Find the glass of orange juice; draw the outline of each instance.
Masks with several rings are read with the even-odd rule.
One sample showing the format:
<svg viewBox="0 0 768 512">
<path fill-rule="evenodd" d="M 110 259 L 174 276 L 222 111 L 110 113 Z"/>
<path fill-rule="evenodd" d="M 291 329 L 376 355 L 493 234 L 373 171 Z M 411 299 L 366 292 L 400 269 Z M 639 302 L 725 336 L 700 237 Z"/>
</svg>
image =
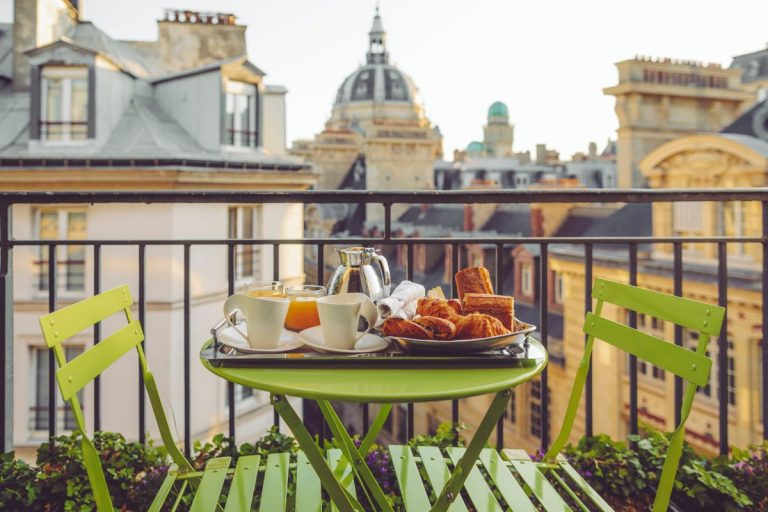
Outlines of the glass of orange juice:
<svg viewBox="0 0 768 512">
<path fill-rule="evenodd" d="M 295 331 L 300 331 L 312 327 L 320 325 L 316 302 L 318 298 L 325 296 L 325 286 L 304 285 L 287 288 L 287 296 L 290 300 L 285 323 L 286 328 Z"/>
<path fill-rule="evenodd" d="M 253 297 L 283 297 L 285 296 L 283 283 L 278 281 L 258 281 L 251 280 L 243 282 L 238 292 Z"/>
</svg>

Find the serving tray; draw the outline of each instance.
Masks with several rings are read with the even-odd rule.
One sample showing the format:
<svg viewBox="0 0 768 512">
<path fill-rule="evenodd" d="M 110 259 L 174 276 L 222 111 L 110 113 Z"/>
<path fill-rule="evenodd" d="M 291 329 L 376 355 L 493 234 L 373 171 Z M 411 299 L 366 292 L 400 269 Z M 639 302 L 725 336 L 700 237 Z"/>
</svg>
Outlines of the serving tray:
<svg viewBox="0 0 768 512">
<path fill-rule="evenodd" d="M 211 339 L 204 347 L 199 356 L 212 365 L 222 367 L 276 368 L 336 368 L 340 369 L 363 368 L 451 368 L 460 367 L 464 368 L 496 366 L 513 367 L 527 367 L 534 366 L 546 356 L 539 343 L 534 340 L 530 343 L 525 336 L 521 343 L 500 349 L 454 355 L 436 354 L 412 354 L 404 352 L 398 345 L 394 344 L 388 349 L 381 352 L 346 355 L 319 352 L 305 349 L 286 353 L 252 354 L 240 353 Z"/>
</svg>

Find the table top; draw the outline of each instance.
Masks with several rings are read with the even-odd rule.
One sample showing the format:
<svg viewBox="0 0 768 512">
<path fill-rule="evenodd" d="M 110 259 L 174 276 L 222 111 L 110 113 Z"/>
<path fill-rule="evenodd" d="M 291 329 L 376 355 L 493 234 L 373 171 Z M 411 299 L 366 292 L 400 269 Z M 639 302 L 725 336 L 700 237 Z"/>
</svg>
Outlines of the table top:
<svg viewBox="0 0 768 512">
<path fill-rule="evenodd" d="M 548 361 L 544 347 L 533 338 L 529 338 L 529 344 L 538 346 L 544 355 L 533 367 L 516 367 L 464 368 L 460 367 L 432 369 L 416 368 L 260 368 L 214 366 L 201 357 L 202 364 L 211 372 L 228 381 L 272 393 L 317 400 L 331 400 L 380 403 L 436 401 L 462 398 L 506 390 L 528 381 L 543 371 Z"/>
</svg>

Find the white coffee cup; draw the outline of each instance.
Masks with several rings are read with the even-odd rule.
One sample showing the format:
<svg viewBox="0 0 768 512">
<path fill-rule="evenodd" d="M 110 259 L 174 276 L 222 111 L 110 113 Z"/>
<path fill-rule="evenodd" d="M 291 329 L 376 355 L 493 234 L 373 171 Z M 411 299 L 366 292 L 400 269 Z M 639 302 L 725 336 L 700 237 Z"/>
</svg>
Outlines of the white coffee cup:
<svg viewBox="0 0 768 512">
<path fill-rule="evenodd" d="M 325 344 L 331 348 L 344 349 L 353 349 L 357 341 L 364 333 L 358 331 L 359 318 L 363 316 L 370 326 L 374 326 L 379 315 L 376 306 L 369 297 L 361 293 L 347 293 L 327 296 L 320 298 L 316 301 Z"/>
<path fill-rule="evenodd" d="M 227 299 L 224 304 L 224 314 L 227 319 L 237 310 L 245 317 L 248 337 L 234 326 L 235 330 L 246 339 L 252 348 L 276 348 L 279 343 L 288 309 L 290 299 L 275 297 L 254 297 L 242 294 L 234 294 Z"/>
</svg>

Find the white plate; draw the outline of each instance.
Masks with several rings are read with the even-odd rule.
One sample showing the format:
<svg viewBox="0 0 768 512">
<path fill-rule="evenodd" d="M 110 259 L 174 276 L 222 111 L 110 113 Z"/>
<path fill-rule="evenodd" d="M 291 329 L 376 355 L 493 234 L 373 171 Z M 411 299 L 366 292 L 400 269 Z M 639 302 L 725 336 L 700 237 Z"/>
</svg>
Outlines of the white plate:
<svg viewBox="0 0 768 512">
<path fill-rule="evenodd" d="M 321 325 L 303 330 L 299 333 L 299 337 L 304 344 L 317 350 L 322 352 L 326 352 L 346 354 L 355 354 L 377 352 L 385 349 L 389 347 L 389 342 L 383 337 L 368 333 L 360 333 L 361 335 L 353 349 L 344 349 L 326 346 Z"/>
<path fill-rule="evenodd" d="M 265 353 L 279 353 L 286 352 L 300 348 L 303 344 L 297 333 L 283 328 L 278 346 L 274 348 L 253 348 L 248 343 L 234 328 L 230 326 L 218 333 L 217 338 L 220 343 L 229 347 L 233 348 L 239 352 L 256 354 Z M 245 324 L 238 324 L 238 329 L 242 329 L 246 335 L 248 330 L 245 330 Z"/>
</svg>

